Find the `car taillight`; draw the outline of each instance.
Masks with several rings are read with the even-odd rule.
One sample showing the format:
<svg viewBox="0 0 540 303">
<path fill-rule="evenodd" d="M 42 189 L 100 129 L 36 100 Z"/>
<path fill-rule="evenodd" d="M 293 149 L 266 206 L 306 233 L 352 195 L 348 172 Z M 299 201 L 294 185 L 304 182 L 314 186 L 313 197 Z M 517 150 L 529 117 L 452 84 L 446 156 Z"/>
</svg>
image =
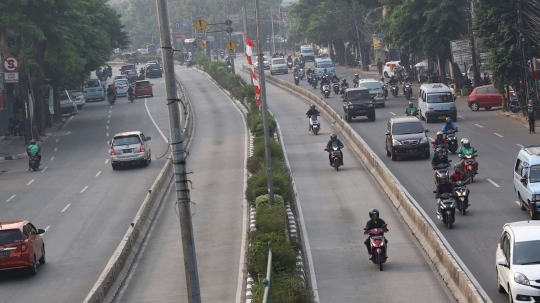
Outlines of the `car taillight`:
<svg viewBox="0 0 540 303">
<path fill-rule="evenodd" d="M 87 91 L 85 90 L 83 90 L 83 93 L 87 93 Z"/>
<path fill-rule="evenodd" d="M 143 145 L 141 145 L 140 150 L 140 152 L 145 152 L 145 149 Z"/>
<path fill-rule="evenodd" d="M 116 154 L 114 150 L 115 149 L 111 149 L 110 155 L 112 156 L 116 155 Z"/>
</svg>

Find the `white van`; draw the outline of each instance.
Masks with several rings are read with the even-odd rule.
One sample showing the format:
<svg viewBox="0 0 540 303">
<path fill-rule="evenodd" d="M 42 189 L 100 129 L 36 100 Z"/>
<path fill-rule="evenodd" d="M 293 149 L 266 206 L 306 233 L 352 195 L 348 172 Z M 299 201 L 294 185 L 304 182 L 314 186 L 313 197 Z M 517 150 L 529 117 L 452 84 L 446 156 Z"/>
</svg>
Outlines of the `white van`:
<svg viewBox="0 0 540 303">
<path fill-rule="evenodd" d="M 420 87 L 418 96 L 417 107 L 420 113 L 420 119 L 425 119 L 428 124 L 432 121 L 443 120 L 447 117 L 451 117 L 452 121 L 456 121 L 457 117 L 457 112 L 453 96 L 448 86 L 440 83 L 435 83 L 431 84 L 424 84 Z"/>
<path fill-rule="evenodd" d="M 515 190 L 521 210 L 530 212 L 529 213 L 531 220 L 535 220 L 540 219 L 540 145 L 533 145 L 522 147 L 518 154 L 514 169 L 514 176 L 513 181 Z"/>
</svg>

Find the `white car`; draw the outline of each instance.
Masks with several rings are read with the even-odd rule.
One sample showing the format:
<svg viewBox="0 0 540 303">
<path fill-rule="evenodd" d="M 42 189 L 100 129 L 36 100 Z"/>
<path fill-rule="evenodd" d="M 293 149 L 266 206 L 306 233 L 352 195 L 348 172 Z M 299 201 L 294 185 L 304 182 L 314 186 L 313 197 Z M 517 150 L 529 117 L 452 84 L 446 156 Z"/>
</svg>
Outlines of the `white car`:
<svg viewBox="0 0 540 303">
<path fill-rule="evenodd" d="M 74 98 L 75 96 L 75 99 L 73 101 L 79 110 L 80 109 L 86 104 L 86 99 L 85 101 L 84 94 L 80 91 L 76 90 L 72 90 L 70 91 L 69 91 Z"/>
<path fill-rule="evenodd" d="M 148 50 L 146 49 L 137 49 L 137 50 L 140 54 L 145 55 L 149 54 Z"/>
<path fill-rule="evenodd" d="M 271 62 L 270 71 L 271 75 L 273 75 L 277 73 L 288 74 L 288 68 L 285 59 L 281 58 L 273 58 Z"/>
<path fill-rule="evenodd" d="M 509 302 L 540 302 L 540 221 L 522 221 L 504 224 L 501 238 L 496 250 L 496 261 L 497 281 L 498 291 L 502 293 L 506 292 L 509 297 Z"/>
<path fill-rule="evenodd" d="M 400 63 L 402 62 L 398 61 L 388 61 L 390 62 L 386 62 L 384 67 L 383 68 L 383 76 L 386 78 L 390 78 L 390 77 L 394 76 L 394 70 L 395 66 L 401 65 Z"/>
<path fill-rule="evenodd" d="M 126 81 L 128 80 L 128 76 L 126 75 L 116 75 L 113 80 L 114 81 L 115 81 L 119 79 L 125 79 Z"/>
<path fill-rule="evenodd" d="M 117 96 L 123 95 L 127 96 L 127 92 L 129 87 L 129 84 L 127 80 L 123 79 L 119 79 L 114 81 L 114 84 L 117 88 Z"/>
<path fill-rule="evenodd" d="M 266 56 L 263 56 L 263 62 L 264 68 L 265 70 L 270 69 L 270 65 L 269 61 Z M 257 69 L 258 69 L 258 56 L 254 56 L 253 59 L 254 59 L 253 64 L 254 68 Z"/>
</svg>

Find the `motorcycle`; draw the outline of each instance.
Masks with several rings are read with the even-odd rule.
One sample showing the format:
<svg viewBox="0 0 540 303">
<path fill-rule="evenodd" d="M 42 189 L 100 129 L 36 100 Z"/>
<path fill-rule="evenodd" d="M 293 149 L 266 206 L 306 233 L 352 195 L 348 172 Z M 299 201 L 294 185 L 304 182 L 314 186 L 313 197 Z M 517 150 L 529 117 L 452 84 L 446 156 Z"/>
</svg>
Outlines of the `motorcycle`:
<svg viewBox="0 0 540 303">
<path fill-rule="evenodd" d="M 388 91 L 387 84 L 384 84 L 382 87 L 384 99 L 385 99 L 385 101 L 388 96 Z"/>
<path fill-rule="evenodd" d="M 364 228 L 365 232 L 369 235 L 372 255 L 372 259 L 371 259 L 374 264 L 378 264 L 381 272 L 383 269 L 383 265 L 387 259 L 387 252 L 384 233 L 389 231 L 384 223 L 384 228 L 377 228 L 369 230 L 366 228 Z"/>
<path fill-rule="evenodd" d="M 313 79 L 313 73 L 308 73 L 307 76 L 307 80 L 308 84 L 310 84 L 311 86 Z"/>
<path fill-rule="evenodd" d="M 287 68 L 288 66 L 289 70 L 293 68 L 293 62 L 292 61 L 288 61 L 287 64 Z"/>
<path fill-rule="evenodd" d="M 320 129 L 320 123 L 318 119 L 318 115 L 311 115 L 310 120 L 310 125 L 312 132 L 316 135 L 317 135 Z"/>
<path fill-rule="evenodd" d="M 335 94 L 338 94 L 340 91 L 340 87 L 339 82 L 334 82 L 333 85 L 333 90 Z"/>
<path fill-rule="evenodd" d="M 328 98 L 330 94 L 331 91 L 330 86 L 329 84 L 324 84 L 323 87 L 323 89 L 321 93 L 326 97 L 324 98 Z"/>
<path fill-rule="evenodd" d="M 29 164 L 29 169 L 34 170 L 32 171 L 37 171 L 40 165 L 38 158 L 35 156 L 30 156 L 29 159 L 28 166 Z"/>
<path fill-rule="evenodd" d="M 300 75 L 296 74 L 295 73 L 294 78 L 295 85 L 298 85 L 300 80 L 299 81 L 299 76 Z"/>
<path fill-rule="evenodd" d="M 404 96 L 409 100 L 412 96 L 412 89 L 410 85 L 411 84 L 406 84 L 404 87 Z"/>
<path fill-rule="evenodd" d="M 10 139 L 15 136 L 20 136 L 21 138 L 24 137 L 24 129 L 21 121 L 21 124 L 15 124 L 15 123 L 11 118 L 10 121 L 8 130 L 5 135 L 5 139 L 9 140 Z"/>
<path fill-rule="evenodd" d="M 397 97 L 399 93 L 399 89 L 397 85 L 395 85 L 391 87 L 391 91 L 393 96 L 396 97 Z"/>
<path fill-rule="evenodd" d="M 317 77 L 313 77 L 312 82 L 311 84 L 314 89 L 316 89 L 318 86 L 318 79 Z"/>
<path fill-rule="evenodd" d="M 114 105 L 116 99 L 116 95 L 110 95 L 108 96 L 108 100 L 110 104 L 110 105 Z"/>
<path fill-rule="evenodd" d="M 135 98 L 135 95 L 132 93 L 131 92 L 128 96 L 128 98 L 130 102 L 134 102 Z"/>
<path fill-rule="evenodd" d="M 340 152 L 340 147 L 334 144 L 331 148 L 329 148 L 323 149 L 331 154 L 331 159 L 332 167 L 334 167 L 336 171 L 339 171 L 339 166 L 341 166 L 342 161 L 341 150 Z"/>
<path fill-rule="evenodd" d="M 467 187 L 466 188 L 466 184 L 468 184 L 468 181 L 458 181 L 454 183 L 455 188 L 454 193 L 455 197 L 457 197 L 457 209 L 461 211 L 462 215 L 466 215 L 466 209 L 467 209 L 469 205 L 468 200 L 469 202 L 469 191 Z"/>
<path fill-rule="evenodd" d="M 511 96 L 511 97 L 509 101 L 509 108 L 513 113 L 517 113 L 521 111 L 521 107 L 519 104 L 519 102 L 517 96 L 512 91 Z"/>
<path fill-rule="evenodd" d="M 300 81 L 301 80 L 303 80 L 305 76 L 305 72 L 303 68 L 301 68 L 299 72 Z"/>
<path fill-rule="evenodd" d="M 455 199 L 452 193 L 444 193 L 437 196 L 437 218 L 440 220 L 450 229 L 452 228 L 452 225 L 455 221 L 455 212 L 456 206 Z"/>
<path fill-rule="evenodd" d="M 437 186 L 439 185 L 438 180 L 443 179 L 449 179 L 450 176 L 448 168 L 449 165 L 442 163 L 435 166 L 435 185 Z"/>
<path fill-rule="evenodd" d="M 458 130 L 456 128 L 455 132 L 454 130 L 450 130 L 446 131 L 444 135 L 446 140 L 448 143 L 448 150 L 454 154 L 456 153 L 458 146 L 457 139 L 455 134 Z"/>
<path fill-rule="evenodd" d="M 476 174 L 474 167 L 475 158 L 476 156 L 475 155 L 471 153 L 467 153 L 467 154 L 462 157 L 460 157 L 464 160 L 464 164 L 465 174 L 469 179 L 472 184 L 474 181 L 474 177 Z"/>
</svg>

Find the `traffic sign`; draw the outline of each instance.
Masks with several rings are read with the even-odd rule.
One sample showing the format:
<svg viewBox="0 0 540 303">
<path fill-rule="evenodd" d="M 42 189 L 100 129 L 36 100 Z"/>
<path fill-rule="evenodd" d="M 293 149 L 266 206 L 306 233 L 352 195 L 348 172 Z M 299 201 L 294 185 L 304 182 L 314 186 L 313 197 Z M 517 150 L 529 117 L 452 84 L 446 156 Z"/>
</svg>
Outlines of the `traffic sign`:
<svg viewBox="0 0 540 303">
<path fill-rule="evenodd" d="M 180 29 L 182 25 L 180 22 L 176 21 L 175 23 L 174 21 L 174 29 Z"/>
<path fill-rule="evenodd" d="M 451 51 L 454 52 L 459 52 L 470 51 L 470 41 L 467 39 L 463 39 L 465 40 L 456 40 L 450 41 L 451 43 Z"/>
<path fill-rule="evenodd" d="M 4 58 L 2 66 L 3 66 L 5 72 L 15 72 L 17 71 L 19 67 L 19 63 L 18 59 L 12 56 L 8 56 Z"/>
<path fill-rule="evenodd" d="M 224 31 L 230 34 L 233 32 L 233 28 L 229 27 L 226 27 L 228 28 Z"/>
<path fill-rule="evenodd" d="M 207 36 L 206 33 L 207 32 L 198 32 L 196 35 L 196 40 L 205 40 Z"/>
<path fill-rule="evenodd" d="M 236 53 L 234 51 L 230 51 L 232 52 L 229 52 L 228 57 L 231 58 L 236 58 Z"/>
<path fill-rule="evenodd" d="M 208 25 L 208 24 L 204 19 L 200 18 L 199 17 L 193 25 L 193 27 L 197 29 L 197 30 L 201 32 L 205 31 L 205 30 Z"/>
<path fill-rule="evenodd" d="M 206 43 L 202 42 L 200 42 L 199 45 L 201 49 L 206 49 Z"/>
<path fill-rule="evenodd" d="M 176 33 L 175 37 L 177 38 L 175 39 L 181 39 L 182 38 L 182 34 L 180 33 Z"/>
<path fill-rule="evenodd" d="M 231 24 L 232 26 L 233 22 L 231 20 L 227 19 L 225 22 L 225 26 L 226 24 L 229 28 Z"/>
<path fill-rule="evenodd" d="M 19 73 L 17 72 L 13 72 L 9 73 L 5 73 L 4 76 L 5 83 L 18 83 L 19 81 Z"/>
<path fill-rule="evenodd" d="M 231 40 L 229 40 L 226 44 L 225 46 L 228 50 L 232 52 L 236 48 L 236 44 Z"/>
</svg>

